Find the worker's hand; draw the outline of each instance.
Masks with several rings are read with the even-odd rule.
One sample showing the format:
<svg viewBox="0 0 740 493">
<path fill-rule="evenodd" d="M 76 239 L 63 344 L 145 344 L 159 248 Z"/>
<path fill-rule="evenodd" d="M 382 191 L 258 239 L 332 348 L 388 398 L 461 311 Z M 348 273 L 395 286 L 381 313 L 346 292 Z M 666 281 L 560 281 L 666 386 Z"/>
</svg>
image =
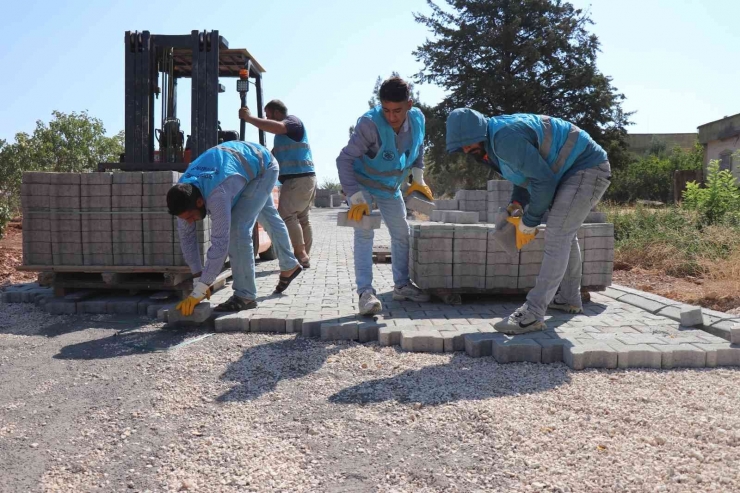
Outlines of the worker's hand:
<svg viewBox="0 0 740 493">
<path fill-rule="evenodd" d="M 241 107 L 239 111 L 239 116 L 240 120 L 247 120 L 250 116 L 251 118 L 251 113 L 248 107 Z"/>
<path fill-rule="evenodd" d="M 527 235 L 535 235 L 536 233 L 536 227 L 531 227 L 524 224 L 523 220 L 520 220 L 518 227 L 519 230 L 522 234 Z"/>
<path fill-rule="evenodd" d="M 210 287 L 203 283 L 198 281 L 198 282 L 194 284 L 194 288 L 189 297 L 179 303 L 176 308 L 183 316 L 191 316 L 196 305 L 205 298 L 210 299 Z"/>
<path fill-rule="evenodd" d="M 521 217 L 510 217 L 506 220 L 516 227 L 516 241 L 517 249 L 519 250 L 534 239 L 536 235 L 536 228 L 527 226 L 523 224 Z"/>
<path fill-rule="evenodd" d="M 430 188 L 426 184 L 423 178 L 423 170 L 419 168 L 412 168 L 412 176 L 413 180 L 411 184 L 406 191 L 406 197 L 415 191 L 417 191 L 426 197 L 431 201 L 434 200 L 432 192 Z"/>
<path fill-rule="evenodd" d="M 510 217 L 519 217 L 523 216 L 524 212 L 522 206 L 518 202 L 514 201 L 508 205 L 507 209 L 506 209 Z"/>
<path fill-rule="evenodd" d="M 348 215 L 348 219 L 355 221 L 361 221 L 363 215 L 369 215 L 370 209 L 368 204 L 364 196 L 362 190 L 352 195 L 349 202 L 350 208 Z"/>
</svg>

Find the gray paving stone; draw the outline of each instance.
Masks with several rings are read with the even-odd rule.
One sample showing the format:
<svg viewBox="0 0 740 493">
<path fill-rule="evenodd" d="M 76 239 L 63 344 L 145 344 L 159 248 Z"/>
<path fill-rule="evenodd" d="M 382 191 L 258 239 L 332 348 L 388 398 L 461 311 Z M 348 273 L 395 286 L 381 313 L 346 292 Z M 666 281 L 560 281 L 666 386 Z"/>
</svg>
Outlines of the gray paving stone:
<svg viewBox="0 0 740 493">
<path fill-rule="evenodd" d="M 297 315 L 292 313 L 289 313 L 286 319 L 286 333 L 291 333 L 302 334 L 303 320 L 302 316 Z"/>
<path fill-rule="evenodd" d="M 614 256 L 614 249 L 592 249 L 583 251 L 583 260 L 586 262 L 613 262 Z"/>
<path fill-rule="evenodd" d="M 465 351 L 468 356 L 476 358 L 492 355 L 492 344 L 493 340 L 503 340 L 507 339 L 507 335 L 496 332 L 482 332 L 480 333 L 474 333 L 466 334 L 462 337 L 464 338 Z"/>
<path fill-rule="evenodd" d="M 541 363 L 542 347 L 537 341 L 530 339 L 516 339 L 512 338 L 507 340 L 492 340 L 492 354 L 495 360 L 499 363 L 526 362 Z"/>
<path fill-rule="evenodd" d="M 378 329 L 378 341 L 380 346 L 393 346 L 400 345 L 401 339 L 402 326 L 388 326 L 386 327 L 382 327 Z"/>
<path fill-rule="evenodd" d="M 379 337 L 379 330 L 381 327 L 381 325 L 374 321 L 362 321 L 358 323 L 358 341 L 362 343 L 366 343 L 371 342 L 378 341 Z"/>
<path fill-rule="evenodd" d="M 302 336 L 305 337 L 319 338 L 321 335 L 321 324 L 325 322 L 325 318 L 322 314 L 314 312 L 310 312 L 303 317 L 303 321 L 301 331 Z"/>
<path fill-rule="evenodd" d="M 662 368 L 667 369 L 684 367 L 691 368 L 700 368 L 706 366 L 706 351 L 691 344 L 672 344 L 668 345 L 651 345 L 662 352 Z"/>
<path fill-rule="evenodd" d="M 430 216 L 435 209 L 435 202 L 429 200 L 421 194 L 417 192 L 413 192 L 411 195 L 405 198 L 405 201 L 407 209 L 421 213 Z"/>
<path fill-rule="evenodd" d="M 357 321 L 349 321 L 351 322 L 329 323 L 321 324 L 320 333 L 321 331 L 321 339 L 325 341 L 336 340 L 351 340 L 355 341 L 359 339 L 359 330 Z"/>
<path fill-rule="evenodd" d="M 486 280 L 486 289 L 503 289 L 514 290 L 518 289 L 518 277 L 496 276 L 488 276 Z"/>
<path fill-rule="evenodd" d="M 448 199 L 450 200 L 442 199 L 436 199 L 435 202 L 436 210 L 457 210 L 459 206 L 458 199 Z"/>
<path fill-rule="evenodd" d="M 486 286 L 487 280 L 485 276 L 475 276 L 457 275 L 453 275 L 452 282 L 452 286 L 455 290 L 456 288 L 465 289 L 470 289 L 485 290 Z M 482 265 L 481 268 L 482 271 Z"/>
<path fill-rule="evenodd" d="M 254 312 L 252 312 L 250 320 L 250 332 L 261 333 L 286 333 L 286 323 L 284 318 L 271 315 L 265 315 Z"/>
<path fill-rule="evenodd" d="M 616 368 L 618 361 L 618 353 L 606 343 L 602 342 L 586 342 L 573 345 L 563 346 L 563 361 L 571 368 L 575 370 L 580 370 L 588 368 Z"/>
<path fill-rule="evenodd" d="M 442 222 L 446 223 L 465 224 L 476 224 L 479 220 L 479 216 L 478 212 L 466 211 L 442 211 Z"/>
<path fill-rule="evenodd" d="M 176 183 L 179 179 L 181 175 L 180 173 L 173 171 L 158 171 L 154 172 L 142 172 L 142 182 L 145 184 L 167 184 L 171 186 Z"/>
<path fill-rule="evenodd" d="M 583 275 L 596 274 L 602 274 L 611 273 L 613 270 L 613 262 L 583 262 Z"/>
<path fill-rule="evenodd" d="M 172 325 L 200 325 L 209 322 L 213 314 L 213 308 L 208 302 L 200 302 L 195 308 L 191 316 L 183 316 L 180 311 L 175 309 L 169 310 L 167 312 L 167 322 Z"/>
<path fill-rule="evenodd" d="M 702 308 L 698 306 L 693 306 L 685 305 L 680 308 L 679 320 L 682 326 L 690 327 L 703 325 L 704 321 L 702 310 Z"/>
<path fill-rule="evenodd" d="M 695 346 L 705 351 L 706 353 L 706 367 L 740 366 L 740 345 L 727 342 L 722 343 L 712 343 L 702 344 L 704 343 L 692 344 Z"/>
<path fill-rule="evenodd" d="M 348 211 L 340 211 L 337 216 L 337 226 L 346 227 L 352 227 L 358 229 L 370 230 L 373 229 L 379 229 L 381 225 L 381 218 L 380 214 L 373 213 L 369 215 L 364 215 L 361 221 L 353 221 L 348 219 Z"/>
<path fill-rule="evenodd" d="M 564 347 L 573 345 L 573 342 L 567 339 L 561 338 L 557 338 L 553 339 L 538 339 L 537 341 L 541 348 L 541 362 L 544 364 L 558 363 L 563 362 L 563 351 Z"/>
<path fill-rule="evenodd" d="M 584 242 L 585 251 L 592 250 L 606 249 L 608 250 L 614 248 L 614 237 L 585 237 Z"/>
<path fill-rule="evenodd" d="M 414 330 L 402 329 L 400 344 L 402 349 L 406 351 L 415 352 L 440 353 L 444 351 L 444 341 L 442 335 L 438 330 L 428 329 Z"/>
<path fill-rule="evenodd" d="M 143 179 L 143 172 L 113 172 L 112 181 L 113 184 L 131 184 L 142 183 Z"/>
<path fill-rule="evenodd" d="M 77 312 L 76 303 L 77 302 L 60 299 L 52 298 L 45 303 L 44 308 L 47 312 L 53 315 L 57 315 L 74 314 Z"/>
<path fill-rule="evenodd" d="M 252 313 L 246 310 L 241 312 L 222 314 L 224 315 L 216 315 L 214 323 L 216 332 L 250 332 L 250 321 Z"/>
<path fill-rule="evenodd" d="M 648 344 L 633 344 L 629 345 L 622 343 L 617 340 L 607 340 L 606 343 L 618 352 L 618 368 L 661 368 L 662 362 L 662 353 L 654 347 Z"/>
<path fill-rule="evenodd" d="M 627 303 L 647 311 L 651 313 L 656 313 L 665 307 L 667 305 L 637 295 L 631 294 L 627 294 L 619 298 L 619 302 Z"/>
</svg>

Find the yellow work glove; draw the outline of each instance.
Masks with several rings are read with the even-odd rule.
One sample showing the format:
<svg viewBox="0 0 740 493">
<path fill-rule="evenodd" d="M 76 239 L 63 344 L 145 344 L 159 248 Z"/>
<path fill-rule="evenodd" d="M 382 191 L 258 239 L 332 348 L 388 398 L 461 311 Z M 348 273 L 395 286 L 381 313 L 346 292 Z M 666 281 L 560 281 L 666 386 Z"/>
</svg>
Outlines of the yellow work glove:
<svg viewBox="0 0 740 493">
<path fill-rule="evenodd" d="M 510 217 L 519 217 L 523 216 L 524 212 L 522 206 L 518 202 L 514 201 L 508 205 L 507 209 L 506 209 Z"/>
<path fill-rule="evenodd" d="M 189 297 L 179 303 L 176 308 L 183 316 L 191 316 L 196 305 L 205 298 L 210 299 L 210 287 L 202 282 L 196 282 L 192 291 Z"/>
<path fill-rule="evenodd" d="M 355 221 L 361 221 L 363 215 L 370 215 L 370 207 L 361 191 L 357 192 L 350 197 L 350 209 L 348 215 L 348 219 Z"/>
<path fill-rule="evenodd" d="M 536 235 L 536 228 L 527 226 L 522 222 L 520 217 L 508 217 L 507 221 L 516 227 L 516 239 L 517 249 L 519 250 L 534 239 Z"/>
<path fill-rule="evenodd" d="M 423 178 L 423 170 L 419 168 L 412 168 L 412 176 L 413 180 L 411 185 L 408 188 L 406 192 L 406 197 L 415 191 L 417 191 L 426 197 L 431 201 L 434 200 L 432 191 L 426 184 Z"/>
</svg>

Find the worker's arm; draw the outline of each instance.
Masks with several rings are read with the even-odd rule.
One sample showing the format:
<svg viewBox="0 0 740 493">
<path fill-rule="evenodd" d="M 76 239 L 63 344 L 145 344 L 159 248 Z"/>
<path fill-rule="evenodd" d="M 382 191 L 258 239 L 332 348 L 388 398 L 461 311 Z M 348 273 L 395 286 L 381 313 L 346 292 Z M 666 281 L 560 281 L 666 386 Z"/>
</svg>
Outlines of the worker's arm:
<svg viewBox="0 0 740 493">
<path fill-rule="evenodd" d="M 424 146 L 423 141 L 419 148 L 419 153 L 417 157 L 412 166 L 412 167 L 422 169 L 424 169 Z"/>
<path fill-rule="evenodd" d="M 549 209 L 555 194 L 558 183 L 555 175 L 547 164 L 542 158 L 537 147 L 536 135 L 517 128 L 503 128 L 497 132 L 494 138 L 494 146 L 499 157 L 504 161 L 509 163 L 524 176 L 529 179 L 529 206 L 522 220 L 526 226 L 534 227 L 540 224 L 543 215 Z"/>
<path fill-rule="evenodd" d="M 511 198 L 511 202 L 516 202 L 520 204 L 523 208 L 529 204 L 530 198 L 529 191 L 525 188 L 514 185 L 514 186 Z"/>
<path fill-rule="evenodd" d="M 250 110 L 247 108 L 241 108 L 239 111 L 239 115 L 240 119 L 255 126 L 259 129 L 274 134 L 285 134 L 289 131 L 287 127 L 283 122 L 252 116 Z"/>
<path fill-rule="evenodd" d="M 194 276 L 202 272 L 202 264 L 196 234 L 196 223 L 191 224 L 182 219 L 178 218 L 177 220 L 178 228 L 178 233 L 180 240 L 180 244 L 183 256 L 191 271 Z"/>
<path fill-rule="evenodd" d="M 342 149 L 339 156 L 336 161 L 340 181 L 343 190 L 346 196 L 350 197 L 361 190 L 354 173 L 353 165 L 355 160 L 361 158 L 367 154 L 372 158 L 376 155 L 380 146 L 380 140 L 377 128 L 370 118 L 361 117 L 358 121 L 346 147 Z"/>
</svg>

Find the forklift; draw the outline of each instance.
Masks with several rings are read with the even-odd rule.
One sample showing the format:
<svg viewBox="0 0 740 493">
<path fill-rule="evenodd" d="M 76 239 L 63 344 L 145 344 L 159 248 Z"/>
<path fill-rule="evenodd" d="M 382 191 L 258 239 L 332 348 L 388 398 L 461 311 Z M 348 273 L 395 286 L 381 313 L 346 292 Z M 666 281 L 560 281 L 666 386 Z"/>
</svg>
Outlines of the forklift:
<svg viewBox="0 0 740 493">
<path fill-rule="evenodd" d="M 247 94 L 251 83 L 255 86 L 257 115 L 263 118 L 262 76 L 266 71 L 246 49 L 230 49 L 228 41 L 216 31 L 193 31 L 188 35 L 159 35 L 144 31 L 126 31 L 125 36 L 125 152 L 118 163 L 99 163 L 98 171 L 117 169 L 123 171 L 185 171 L 190 162 L 210 148 L 227 141 L 245 139 L 245 121 L 240 122 L 240 131 L 222 130 L 218 116 L 218 95 L 227 91 L 218 78 L 223 77 L 236 78 L 236 89 L 240 96 L 242 108 L 247 106 Z M 178 81 L 182 78 L 191 78 L 191 132 L 185 137 L 177 111 Z M 260 225 L 256 224 L 253 234 L 254 252 L 264 260 L 273 260 L 276 256 L 269 237 Z M 155 128 L 155 106 L 158 98 L 161 105 L 159 126 Z M 279 199 L 279 187 L 274 187 L 273 196 L 276 206 Z M 265 146 L 265 133 L 259 130 L 259 143 Z"/>
</svg>

